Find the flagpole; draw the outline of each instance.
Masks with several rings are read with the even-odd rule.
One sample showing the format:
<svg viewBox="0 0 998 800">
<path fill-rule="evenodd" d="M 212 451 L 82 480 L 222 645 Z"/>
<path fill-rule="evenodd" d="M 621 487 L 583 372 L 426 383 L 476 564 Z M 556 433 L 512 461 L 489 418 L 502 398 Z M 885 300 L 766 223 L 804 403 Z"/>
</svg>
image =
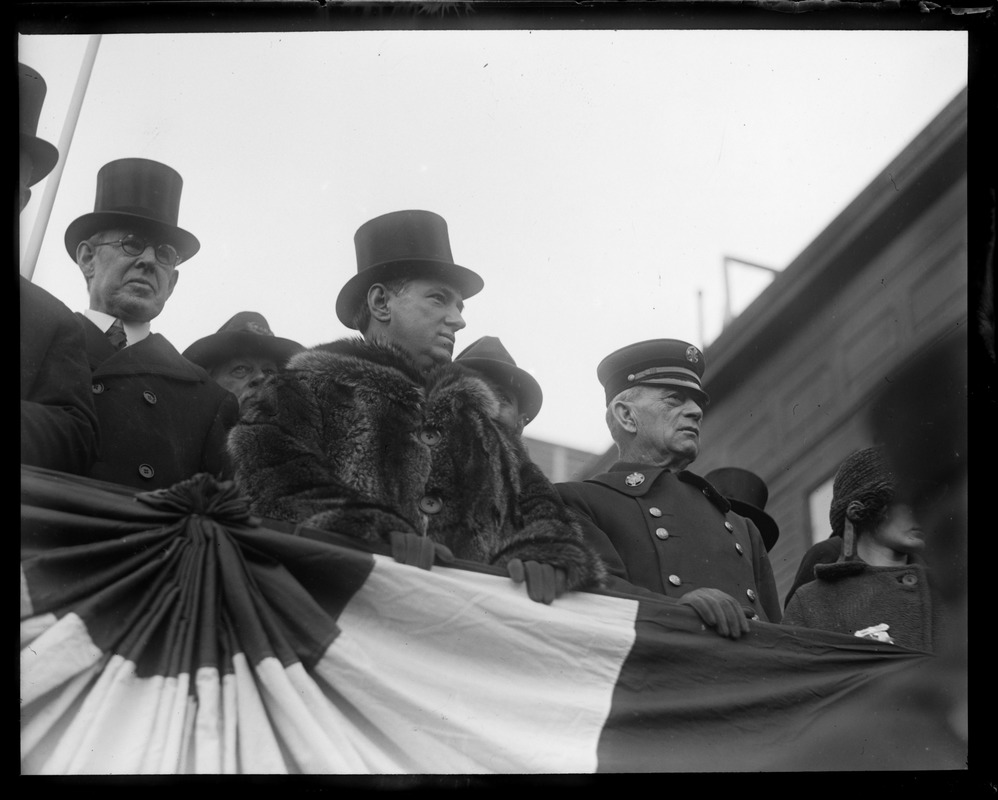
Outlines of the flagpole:
<svg viewBox="0 0 998 800">
<path fill-rule="evenodd" d="M 21 266 L 21 273 L 28 281 L 32 279 L 35 267 L 63 171 L 93 67 L 102 34 L 90 35 L 70 105 L 58 145 L 58 159 L 55 167 L 48 177 L 39 209 Z"/>
</svg>

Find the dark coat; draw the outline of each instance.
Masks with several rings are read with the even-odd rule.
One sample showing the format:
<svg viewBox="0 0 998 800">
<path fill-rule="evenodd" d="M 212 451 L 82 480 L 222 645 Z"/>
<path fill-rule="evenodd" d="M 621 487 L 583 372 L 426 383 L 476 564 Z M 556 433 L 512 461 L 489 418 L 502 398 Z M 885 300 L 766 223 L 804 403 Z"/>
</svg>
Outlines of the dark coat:
<svg viewBox="0 0 998 800">
<path fill-rule="evenodd" d="M 250 498 L 253 513 L 383 543 L 393 530 L 427 535 L 461 558 L 501 566 L 513 558 L 546 562 L 566 570 L 569 588 L 596 588 L 605 575 L 599 557 L 584 544 L 580 532 L 551 484 L 528 458 L 520 440 L 497 422 L 498 400 L 484 380 L 459 365 L 448 364 L 424 376 L 401 350 L 350 337 L 300 353 L 250 401 L 228 441 L 239 487 Z"/>
<path fill-rule="evenodd" d="M 800 586 L 788 603 L 783 618 L 785 624 L 849 634 L 882 623 L 890 625 L 887 633 L 897 645 L 920 650 L 933 651 L 933 607 L 927 569 L 918 559 L 904 566 L 874 567 L 858 559 L 841 559 L 833 563 L 819 563 L 814 567 L 815 579 Z"/>
<path fill-rule="evenodd" d="M 86 356 L 83 329 L 76 315 L 59 300 L 19 275 L 20 322 L 21 463 L 83 475 L 87 472 L 97 457 L 99 436 L 97 418 L 91 391 L 90 371 Z"/>
<path fill-rule="evenodd" d="M 116 352 L 102 331 L 82 315 L 78 315 L 83 322 L 91 371 L 92 392 L 101 430 L 101 453 L 89 476 L 146 490 L 165 488 L 203 471 L 219 478 L 231 477 L 225 450 L 227 432 L 238 420 L 239 408 L 235 395 L 218 385 L 204 369 L 188 361 L 161 335 L 155 334 Z"/>
<path fill-rule="evenodd" d="M 781 612 L 775 580 L 761 535 L 754 523 L 730 510 L 730 504 L 703 478 L 689 472 L 672 473 L 660 468 L 618 462 L 607 472 L 584 481 L 555 484 L 564 501 L 581 519 L 585 537 L 602 556 L 611 574 L 643 588 L 679 599 L 694 589 L 711 587 L 724 591 L 755 612 L 763 621 L 780 622 Z M 634 472 L 645 476 L 635 487 L 627 484 L 627 477 Z"/>
<path fill-rule="evenodd" d="M 801 586 L 815 580 L 815 567 L 820 564 L 830 564 L 838 560 L 842 552 L 843 540 L 841 536 L 834 535 L 816 543 L 809 548 L 802 558 L 793 582 L 784 599 L 784 609 L 788 605 L 792 597 Z"/>
</svg>

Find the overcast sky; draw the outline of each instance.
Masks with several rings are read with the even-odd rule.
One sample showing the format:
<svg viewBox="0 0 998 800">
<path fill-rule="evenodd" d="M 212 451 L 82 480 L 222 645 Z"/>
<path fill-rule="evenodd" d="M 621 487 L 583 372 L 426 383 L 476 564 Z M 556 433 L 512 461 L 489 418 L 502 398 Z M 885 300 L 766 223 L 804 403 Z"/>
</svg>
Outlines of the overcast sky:
<svg viewBox="0 0 998 800">
<path fill-rule="evenodd" d="M 727 256 L 778 269 L 786 267 L 963 87 L 967 77 L 967 33 L 959 31 L 455 31 L 103 35 L 32 279 L 78 311 L 87 305 L 83 278 L 63 247 L 63 233 L 75 217 L 93 210 L 97 170 L 109 160 L 146 157 L 172 165 L 185 178 L 179 224 L 201 239 L 201 251 L 181 268 L 177 289 L 153 327 L 182 350 L 241 310 L 261 311 L 277 334 L 311 346 L 353 333 L 339 324 L 332 308 L 341 285 L 356 272 L 353 233 L 363 222 L 382 213 L 409 208 L 431 209 L 447 219 L 455 261 L 482 274 L 485 290 L 468 300 L 455 354 L 482 335 L 498 335 L 517 361 L 537 378 L 544 390 L 544 407 L 525 435 L 595 452 L 610 446 L 596 365 L 607 353 L 628 343 L 658 337 L 682 338 L 703 346 L 720 333 L 724 306 L 722 259 Z M 18 59 L 41 72 L 49 87 L 38 134 L 58 145 L 89 36 L 20 35 Z M 741 266 L 732 270 L 733 308 L 738 312 L 769 282 L 768 272 Z M 37 185 L 20 219 L 22 257 L 52 176 Z"/>
</svg>

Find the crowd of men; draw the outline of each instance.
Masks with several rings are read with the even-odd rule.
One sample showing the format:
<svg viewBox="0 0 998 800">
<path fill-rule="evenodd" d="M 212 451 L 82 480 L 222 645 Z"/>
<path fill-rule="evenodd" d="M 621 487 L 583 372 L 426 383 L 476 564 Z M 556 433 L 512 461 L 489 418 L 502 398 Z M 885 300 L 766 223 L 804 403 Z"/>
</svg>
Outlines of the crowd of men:
<svg viewBox="0 0 998 800">
<path fill-rule="evenodd" d="M 390 212 L 363 223 L 354 236 L 358 268 L 336 297 L 335 314 L 355 335 L 310 348 L 274 335 L 262 314 L 242 311 L 182 352 L 150 327 L 178 286 L 179 267 L 197 255 L 201 243 L 178 223 L 183 180 L 176 170 L 154 160 L 124 157 L 97 171 L 95 207 L 69 224 L 63 241 L 86 283 L 90 305 L 76 314 L 24 278 L 20 278 L 22 463 L 74 473 L 145 491 L 169 487 L 200 472 L 235 482 L 259 516 L 389 544 L 396 559 L 423 568 L 458 558 L 499 566 L 537 602 L 550 603 L 569 590 L 603 589 L 651 595 L 691 607 L 718 635 L 738 639 L 755 620 L 779 623 L 784 616 L 768 554 L 780 532 L 764 509 L 768 490 L 756 474 L 732 466 L 702 477 L 688 469 L 697 458 L 708 395 L 704 387 L 705 355 L 689 342 L 668 338 L 637 342 L 606 355 L 595 369 L 606 399 L 606 423 L 619 457 L 606 472 L 583 481 L 552 484 L 530 458 L 520 435 L 542 407 L 542 389 L 494 336 L 485 336 L 453 356 L 456 334 L 465 327 L 464 302 L 484 289 L 484 279 L 452 257 L 446 220 L 425 209 Z M 917 555 L 925 543 L 917 523 L 895 502 L 893 478 L 884 461 L 866 453 L 836 478 L 832 542 L 809 554 L 787 617 L 800 624 L 879 638 L 930 650 L 932 638 L 917 623 L 932 616 Z M 20 64 L 21 207 L 58 158 L 55 148 L 35 135 L 46 86 L 38 73 Z M 906 583 L 923 581 L 917 592 L 898 592 L 875 620 L 864 614 L 878 585 Z M 862 600 L 843 618 L 843 575 L 855 577 L 864 573 Z"/>
</svg>

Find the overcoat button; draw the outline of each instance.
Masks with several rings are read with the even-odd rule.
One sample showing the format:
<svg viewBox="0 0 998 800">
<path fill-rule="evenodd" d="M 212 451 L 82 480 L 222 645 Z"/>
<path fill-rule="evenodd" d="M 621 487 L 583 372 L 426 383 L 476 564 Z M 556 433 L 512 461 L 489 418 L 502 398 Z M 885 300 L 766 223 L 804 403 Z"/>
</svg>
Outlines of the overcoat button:
<svg viewBox="0 0 998 800">
<path fill-rule="evenodd" d="M 100 394 L 104 392 L 105 388 L 103 384 L 99 382 L 92 384 L 92 392 L 95 394 Z"/>
<path fill-rule="evenodd" d="M 756 592 L 752 589 L 748 589 L 746 592 L 747 597 L 754 602 L 757 598 Z"/>
<path fill-rule="evenodd" d="M 734 531 L 734 527 L 733 526 L 729 521 L 725 521 L 724 526 L 728 532 L 732 532 Z"/>
<path fill-rule="evenodd" d="M 429 446 L 434 446 L 441 440 L 441 436 L 440 432 L 434 429 L 425 429 L 420 432 L 419 439 L 425 444 Z"/>
<path fill-rule="evenodd" d="M 911 573 L 906 573 L 902 578 L 902 583 L 907 586 L 913 586 L 917 584 L 918 580 L 917 576 Z"/>
<path fill-rule="evenodd" d="M 151 391 L 147 390 L 143 392 L 143 397 L 148 404 L 152 405 L 156 404 L 157 400 L 156 395 Z"/>
<path fill-rule="evenodd" d="M 442 508 L 442 502 L 437 496 L 427 495 L 421 498 L 419 502 L 419 506 L 422 511 L 427 514 L 434 514 L 439 513 Z"/>
<path fill-rule="evenodd" d="M 739 554 L 743 554 L 743 549 L 739 542 L 738 544 L 736 541 L 735 545 L 735 549 Z"/>
<path fill-rule="evenodd" d="M 681 585 L 681 578 L 677 575 L 674 574 L 669 576 L 668 580 L 673 586 L 677 586 Z"/>
<path fill-rule="evenodd" d="M 662 517 L 662 512 L 658 507 L 653 507 L 649 509 L 650 515 L 654 517 Z"/>
<path fill-rule="evenodd" d="M 669 532 L 664 528 L 656 528 L 655 534 L 658 538 L 664 540 L 669 538 Z"/>
<path fill-rule="evenodd" d="M 140 476 L 146 479 L 151 479 L 155 475 L 155 471 L 153 467 L 147 464 L 141 464 L 138 469 Z"/>
<path fill-rule="evenodd" d="M 706 496 L 709 497 L 710 495 L 710 491 L 706 487 L 702 489 L 702 493 Z"/>
</svg>

